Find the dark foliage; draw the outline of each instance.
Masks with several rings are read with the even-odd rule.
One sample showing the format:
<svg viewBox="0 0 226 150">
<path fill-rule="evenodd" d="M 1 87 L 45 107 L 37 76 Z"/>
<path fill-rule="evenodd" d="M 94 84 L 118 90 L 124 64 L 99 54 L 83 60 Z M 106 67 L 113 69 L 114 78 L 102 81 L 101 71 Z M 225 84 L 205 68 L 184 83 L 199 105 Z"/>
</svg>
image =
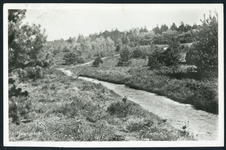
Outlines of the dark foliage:
<svg viewBox="0 0 226 150">
<path fill-rule="evenodd" d="M 100 63 L 103 63 L 102 59 L 100 58 L 102 57 L 96 57 L 93 63 L 94 68 L 95 67 L 98 67 Z"/>
<path fill-rule="evenodd" d="M 199 68 L 197 68 L 198 72 L 204 76 L 217 76 L 218 74 L 218 22 L 216 17 L 212 17 L 210 15 L 208 19 L 202 21 L 202 26 L 200 27 L 199 28 L 197 32 L 193 34 L 194 39 L 195 41 L 192 48 L 190 50 L 187 54 L 186 56 L 186 60 L 187 64 L 190 64 L 195 65 Z"/>
<path fill-rule="evenodd" d="M 131 54 L 129 50 L 128 46 L 125 46 L 120 53 L 120 57 L 119 60 L 117 64 L 117 66 L 129 66 L 127 65 L 131 64 Z"/>
<path fill-rule="evenodd" d="M 143 53 L 139 46 L 133 51 L 133 58 L 141 58 L 143 55 Z"/>
<path fill-rule="evenodd" d="M 65 59 L 65 64 L 67 65 L 80 63 L 84 63 L 84 59 L 76 53 L 72 52 L 68 52 L 70 53 L 66 53 L 63 58 L 64 61 Z"/>
</svg>

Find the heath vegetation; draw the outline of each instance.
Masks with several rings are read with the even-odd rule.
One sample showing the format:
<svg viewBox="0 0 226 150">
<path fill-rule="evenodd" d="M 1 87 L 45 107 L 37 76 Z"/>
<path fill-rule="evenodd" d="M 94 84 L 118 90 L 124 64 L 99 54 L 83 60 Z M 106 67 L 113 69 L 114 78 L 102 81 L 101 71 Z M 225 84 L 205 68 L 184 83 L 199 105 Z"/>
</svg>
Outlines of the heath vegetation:
<svg viewBox="0 0 226 150">
<path fill-rule="evenodd" d="M 145 110 L 139 105 L 129 100 L 123 102 L 121 96 L 99 84 L 84 81 L 74 77 L 67 76 L 57 69 L 71 67 L 94 60 L 91 64 L 77 67 L 72 70 L 74 75 L 90 77 L 110 82 L 124 84 L 130 87 L 147 91 L 166 96 L 178 102 L 192 104 L 194 108 L 217 114 L 218 112 L 218 92 L 217 88 L 218 81 L 217 77 L 218 73 L 218 29 L 217 14 L 202 21 L 202 25 L 195 25 L 191 26 L 183 23 L 178 27 L 173 23 L 171 28 L 164 24 L 149 31 L 146 27 L 136 28 L 122 32 L 116 29 L 111 31 L 106 31 L 89 35 L 85 38 L 82 34 L 77 37 L 70 37 L 66 40 L 62 39 L 51 41 L 46 40 L 45 30 L 41 30 L 41 25 L 27 25 L 22 24 L 22 19 L 25 18 L 26 10 L 8 10 L 8 30 L 9 76 L 8 85 L 9 97 L 8 101 L 9 107 L 9 141 L 120 141 L 143 140 L 160 141 L 183 140 L 194 140 L 193 135 L 184 129 L 176 129 L 169 124 L 166 119 Z"/>
</svg>

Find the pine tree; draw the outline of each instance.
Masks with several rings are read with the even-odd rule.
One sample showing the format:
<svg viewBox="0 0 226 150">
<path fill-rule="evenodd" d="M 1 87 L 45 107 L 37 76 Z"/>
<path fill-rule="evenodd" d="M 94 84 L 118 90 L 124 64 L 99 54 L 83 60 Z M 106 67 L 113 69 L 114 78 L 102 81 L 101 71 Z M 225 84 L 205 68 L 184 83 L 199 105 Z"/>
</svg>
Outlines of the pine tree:
<svg viewBox="0 0 226 150">
<path fill-rule="evenodd" d="M 29 26 L 28 24 L 22 25 L 22 19 L 26 17 L 25 16 L 26 10 L 9 10 L 8 13 L 8 38 L 9 58 L 9 71 L 12 71 L 13 69 L 20 68 L 24 68 L 30 61 L 34 61 L 38 59 L 37 57 L 41 50 L 44 46 L 45 45 L 47 36 L 45 36 L 45 30 L 41 32 L 41 26 L 39 25 L 35 25 Z"/>
<path fill-rule="evenodd" d="M 198 68 L 198 72 L 203 75 L 217 75 L 218 73 L 218 26 L 217 13 L 215 18 L 215 16 L 211 16 L 207 19 L 202 20 L 202 24 L 199 28 L 198 31 L 193 34 L 193 37 L 195 41 L 193 45 L 193 48 L 187 53 L 186 58 L 186 62 L 189 64 L 196 65 Z"/>
</svg>

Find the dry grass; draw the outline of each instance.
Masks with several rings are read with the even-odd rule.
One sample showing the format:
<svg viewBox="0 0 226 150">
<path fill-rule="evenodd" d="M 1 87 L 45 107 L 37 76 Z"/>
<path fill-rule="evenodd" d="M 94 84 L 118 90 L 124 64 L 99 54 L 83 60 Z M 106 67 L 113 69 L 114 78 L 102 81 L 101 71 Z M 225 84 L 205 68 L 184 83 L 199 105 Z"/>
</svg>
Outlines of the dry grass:
<svg viewBox="0 0 226 150">
<path fill-rule="evenodd" d="M 171 140 L 179 140 L 184 139 L 189 140 L 193 140 L 193 136 L 182 136 L 180 130 L 177 130 L 172 127 L 166 122 L 162 122 L 162 119 L 155 115 L 143 109 L 138 105 L 130 101 L 126 104 L 121 103 L 121 97 L 112 91 L 105 88 L 100 84 L 96 84 L 68 77 L 58 71 L 49 69 L 51 70 L 46 70 L 44 78 L 32 82 L 30 81 L 25 83 L 29 89 L 30 95 L 28 99 L 31 101 L 31 109 L 27 116 L 31 121 L 26 123 L 22 122 L 19 125 L 13 124 L 10 119 L 9 126 L 9 141 L 113 141 L 136 140 L 153 140 L 157 141 L 164 140 L 170 141 Z M 110 111 L 113 106 L 117 110 L 113 113 Z M 123 115 L 119 116 L 120 112 L 123 108 Z"/>
</svg>

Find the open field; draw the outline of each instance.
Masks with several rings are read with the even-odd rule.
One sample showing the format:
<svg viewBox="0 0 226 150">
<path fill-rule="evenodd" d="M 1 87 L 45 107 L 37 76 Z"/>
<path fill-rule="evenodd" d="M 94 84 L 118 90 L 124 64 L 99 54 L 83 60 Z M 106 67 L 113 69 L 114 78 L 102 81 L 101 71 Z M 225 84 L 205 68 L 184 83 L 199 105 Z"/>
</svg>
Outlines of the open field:
<svg viewBox="0 0 226 150">
<path fill-rule="evenodd" d="M 95 78 L 100 80 L 124 84 L 130 87 L 143 90 L 152 92 L 161 95 L 166 96 L 174 100 L 179 102 L 193 105 L 197 109 L 217 114 L 218 112 L 218 104 L 217 83 L 217 79 L 211 78 L 213 79 L 205 79 L 197 80 L 190 78 L 177 78 L 173 76 L 169 76 L 163 72 L 167 69 L 170 73 L 171 68 L 164 68 L 156 70 L 150 70 L 146 65 L 148 60 L 140 59 L 132 59 L 131 65 L 127 67 L 116 67 L 117 62 L 117 58 L 110 59 L 104 60 L 104 62 L 101 66 L 97 68 L 89 66 L 83 68 L 77 68 L 73 70 L 75 74 L 78 74 L 82 76 Z M 185 67 L 184 65 L 181 65 L 181 69 Z"/>
<path fill-rule="evenodd" d="M 160 118 L 156 115 L 145 110 L 135 102 L 127 101 L 125 105 L 121 100 L 121 97 L 112 91 L 105 88 L 100 84 L 96 84 L 77 79 L 73 77 L 69 77 L 56 70 L 49 69 L 45 71 L 44 77 L 35 81 L 24 82 L 21 86 L 30 93 L 26 103 L 30 108 L 26 115 L 20 115 L 20 125 L 13 124 L 11 118 L 9 124 L 9 135 L 10 141 L 106 141 L 151 140 L 156 141 L 169 140 L 194 140 L 192 136 L 185 130 L 179 130 L 174 128 L 168 123 L 164 121 L 164 118 Z M 25 118 L 30 121 L 24 122 Z M 24 105 L 22 103 L 18 105 Z"/>
</svg>

